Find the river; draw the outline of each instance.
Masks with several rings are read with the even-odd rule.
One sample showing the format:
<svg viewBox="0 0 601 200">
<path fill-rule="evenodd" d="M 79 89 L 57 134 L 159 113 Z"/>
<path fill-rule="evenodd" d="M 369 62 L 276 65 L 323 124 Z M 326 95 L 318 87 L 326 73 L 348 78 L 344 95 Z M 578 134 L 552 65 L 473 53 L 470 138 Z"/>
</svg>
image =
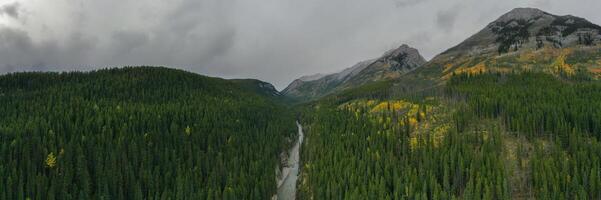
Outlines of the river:
<svg viewBox="0 0 601 200">
<path fill-rule="evenodd" d="M 301 148 L 304 136 L 303 130 L 301 124 L 297 122 L 298 132 L 298 138 L 296 142 L 293 147 L 289 151 L 289 156 L 287 160 L 286 166 L 283 166 L 282 172 L 282 176 L 278 179 L 277 184 L 278 182 L 277 199 L 280 200 L 294 200 L 296 197 L 296 186 L 299 174 L 300 166 L 300 148 Z"/>
</svg>

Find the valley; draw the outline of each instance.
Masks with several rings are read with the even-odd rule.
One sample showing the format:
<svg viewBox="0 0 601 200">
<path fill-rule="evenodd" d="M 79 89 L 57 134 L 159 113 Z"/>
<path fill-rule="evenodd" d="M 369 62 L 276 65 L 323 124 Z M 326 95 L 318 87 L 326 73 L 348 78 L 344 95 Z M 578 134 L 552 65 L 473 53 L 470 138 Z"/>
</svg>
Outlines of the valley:
<svg viewBox="0 0 601 200">
<path fill-rule="evenodd" d="M 298 137 L 295 142 L 293 147 L 289 150 L 287 159 L 285 159 L 285 164 L 282 168 L 282 172 L 280 177 L 278 177 L 278 190 L 277 194 L 276 199 L 287 200 L 291 200 L 296 199 L 297 188 L 296 188 L 299 172 L 300 174 L 300 167 L 301 163 L 300 156 L 300 149 L 303 143 L 304 136 L 303 132 L 303 128 L 299 122 L 297 122 L 298 132 Z"/>
<path fill-rule="evenodd" d="M 462 42 L 427 61 L 416 48 L 405 44 L 335 73 L 304 76 L 294 80 L 280 92 L 271 84 L 257 79 L 223 79 L 165 67 L 144 66 L 111 68 L 87 71 L 51 72 L 19 72 L 0 75 L 0 178 L 0 199 L 223 199 L 227 200 L 248 199 L 424 199 L 601 199 L 601 27 L 581 17 L 556 15 L 534 8 L 516 8 L 502 15 Z"/>
</svg>

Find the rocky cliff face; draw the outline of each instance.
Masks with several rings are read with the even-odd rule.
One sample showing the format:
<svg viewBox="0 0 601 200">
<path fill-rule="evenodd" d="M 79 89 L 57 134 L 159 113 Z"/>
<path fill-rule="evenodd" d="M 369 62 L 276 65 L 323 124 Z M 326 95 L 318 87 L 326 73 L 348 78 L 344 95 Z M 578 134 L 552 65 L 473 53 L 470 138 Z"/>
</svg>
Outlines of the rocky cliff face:
<svg viewBox="0 0 601 200">
<path fill-rule="evenodd" d="M 600 42 L 601 38 L 601 27 L 581 18 L 573 16 L 558 16 L 533 8 L 516 8 L 488 25 L 482 30 L 458 45 L 441 54 L 440 56 L 474 55 L 491 54 L 502 54 L 514 52 L 522 50 L 534 50 L 546 47 L 560 48 L 578 46 L 593 46 Z"/>
<path fill-rule="evenodd" d="M 398 48 L 389 51 L 379 58 L 360 62 L 353 66 L 337 73 L 326 75 L 321 75 L 305 76 L 295 80 L 285 89 L 282 92 L 285 96 L 302 101 L 315 99 L 337 91 L 362 85 L 366 83 L 388 79 L 396 78 L 403 74 L 408 72 L 426 63 L 426 60 L 421 56 L 417 50 L 406 45 L 403 45 Z"/>
<path fill-rule="evenodd" d="M 582 18 L 569 15 L 565 16 L 558 16 L 533 8 L 516 8 L 490 23 L 483 29 L 456 46 L 438 55 L 416 73 L 416 76 L 424 76 L 433 79 L 437 76 L 444 81 L 454 73 L 478 73 L 486 71 L 506 72 L 515 71 L 541 71 L 559 75 L 575 75 L 581 72 L 592 72 L 592 76 L 599 76 L 597 72 L 601 66 L 601 59 L 599 49 L 601 49 L 601 27 Z"/>
<path fill-rule="evenodd" d="M 340 86 L 344 88 L 348 88 L 362 85 L 363 84 L 376 81 L 397 79 L 402 75 L 415 69 L 423 65 L 427 62 L 419 53 L 418 50 L 407 45 L 402 45 L 401 47 L 388 51 L 381 57 L 377 59 L 358 74 L 350 78 Z"/>
</svg>

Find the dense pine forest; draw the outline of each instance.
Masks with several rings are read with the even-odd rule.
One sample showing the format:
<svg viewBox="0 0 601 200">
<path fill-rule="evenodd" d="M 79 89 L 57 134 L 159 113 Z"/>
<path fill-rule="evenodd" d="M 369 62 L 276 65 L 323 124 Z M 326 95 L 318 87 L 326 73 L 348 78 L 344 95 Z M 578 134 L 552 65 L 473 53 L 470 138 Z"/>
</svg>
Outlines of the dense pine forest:
<svg viewBox="0 0 601 200">
<path fill-rule="evenodd" d="M 178 70 L 153 67 L 128 67 L 87 72 L 53 73 L 17 73 L 0 76 L 0 161 L 0 199 L 271 199 L 277 192 L 276 169 L 281 163 L 281 153 L 290 147 L 296 135 L 296 116 L 305 127 L 305 141 L 301 149 L 301 171 L 298 183 L 298 199 L 601 199 L 601 84 L 588 78 L 560 76 L 538 73 L 489 73 L 453 75 L 445 85 L 416 93 L 394 91 L 393 82 L 378 82 L 331 95 L 320 100 L 291 107 L 280 97 L 262 89 L 261 82 L 250 80 L 227 80 L 207 77 Z"/>
<path fill-rule="evenodd" d="M 128 68 L 88 72 L 54 73 L 19 73 L 0 76 L 0 188 L 0 199 L 253 199 L 267 199 L 276 193 L 276 179 L 275 170 L 279 163 L 279 153 L 291 143 L 287 138 L 295 137 L 295 119 L 290 109 L 268 97 L 231 81 L 206 77 L 178 70 L 149 67 Z"/>
<path fill-rule="evenodd" d="M 601 144 L 599 140 L 601 136 L 601 86 L 600 82 L 565 80 L 560 80 L 548 74 L 538 74 L 526 73 L 518 75 L 487 74 L 475 76 L 463 75 L 456 76 L 449 84 L 449 93 L 454 96 L 463 96 L 466 100 L 469 109 L 459 113 L 461 115 L 474 115 L 481 118 L 499 119 L 508 134 L 513 137 L 523 138 L 517 145 L 515 155 L 522 167 L 527 169 L 530 174 L 528 183 L 538 199 L 601 199 Z"/>
<path fill-rule="evenodd" d="M 581 78 L 561 78 L 539 73 L 486 73 L 455 75 L 437 92 L 425 91 L 420 94 L 396 96 L 381 83 L 357 89 L 307 105 L 308 109 L 302 114 L 306 125 L 306 143 L 303 150 L 303 169 L 299 186 L 301 199 L 535 199 L 601 199 L 601 143 L 599 143 L 601 122 L 601 84 Z"/>
</svg>

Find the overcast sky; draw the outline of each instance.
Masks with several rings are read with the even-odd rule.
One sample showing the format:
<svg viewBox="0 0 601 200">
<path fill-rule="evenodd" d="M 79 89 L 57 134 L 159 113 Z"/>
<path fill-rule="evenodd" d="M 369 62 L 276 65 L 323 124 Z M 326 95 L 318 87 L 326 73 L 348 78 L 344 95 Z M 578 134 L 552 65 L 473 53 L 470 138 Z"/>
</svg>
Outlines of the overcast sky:
<svg viewBox="0 0 601 200">
<path fill-rule="evenodd" d="M 551 13 L 561 15 L 570 14 L 586 18 L 594 23 L 601 24 L 601 0 L 329 0 L 60 0 L 0 0 L 0 72 L 84 70 L 127 65 L 161 65 L 184 69 L 206 75 L 230 78 L 256 78 L 273 83 L 279 89 L 283 89 L 288 83 L 302 75 L 335 72 L 364 60 L 377 57 L 387 50 L 405 43 L 418 49 L 428 59 L 460 42 L 503 14 L 516 7 L 535 7 Z"/>
</svg>

